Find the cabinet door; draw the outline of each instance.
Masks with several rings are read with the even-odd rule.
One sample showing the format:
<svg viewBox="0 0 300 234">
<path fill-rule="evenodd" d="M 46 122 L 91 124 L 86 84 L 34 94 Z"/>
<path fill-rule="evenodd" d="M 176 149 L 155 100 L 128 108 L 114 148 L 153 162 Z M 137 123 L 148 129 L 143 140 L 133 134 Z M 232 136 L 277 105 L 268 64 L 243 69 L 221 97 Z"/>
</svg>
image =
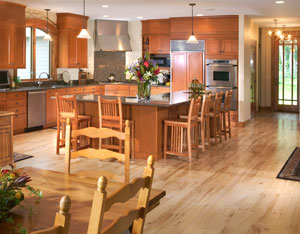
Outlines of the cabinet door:
<svg viewBox="0 0 300 234">
<path fill-rule="evenodd" d="M 87 58 L 88 44 L 87 39 L 79 38 L 77 38 L 77 56 L 77 64 L 78 64 L 80 68 L 87 68 Z"/>
<path fill-rule="evenodd" d="M 187 90 L 187 59 L 186 52 L 174 52 L 176 53 L 172 53 L 172 90 L 173 92 L 183 90 Z"/>
<path fill-rule="evenodd" d="M 76 30 L 68 30 L 68 64 L 69 68 L 79 68 L 80 66 L 79 62 L 77 60 L 77 36 L 79 32 Z"/>
<path fill-rule="evenodd" d="M 189 86 L 189 85 L 194 78 L 195 78 L 201 83 L 203 83 L 203 52 L 188 52 L 187 55 L 187 86 Z"/>
<path fill-rule="evenodd" d="M 218 39 L 214 40 L 206 40 L 206 53 L 207 55 L 211 55 L 220 54 L 221 50 L 220 40 Z"/>
<path fill-rule="evenodd" d="M 160 49 L 161 51 L 160 46 L 160 36 L 150 36 L 149 39 L 149 53 L 152 54 L 159 53 L 161 52 Z"/>
<path fill-rule="evenodd" d="M 9 42 L 10 32 L 10 28 L 9 26 L 5 24 L 1 24 L 0 27 L 0 52 L 0 67 L 3 68 L 9 68 L 10 66 L 10 57 L 9 59 L 10 53 L 10 46 Z"/>
<path fill-rule="evenodd" d="M 15 68 L 25 68 L 26 66 L 26 31 L 25 26 L 13 26 L 11 30 L 11 48 L 10 52 L 11 56 L 11 63 L 14 69 Z"/>
<path fill-rule="evenodd" d="M 168 53 L 166 54 L 170 53 L 170 37 L 168 36 L 160 36 L 160 47 L 161 53 Z"/>
<path fill-rule="evenodd" d="M 238 55 L 238 40 L 232 39 L 230 40 L 222 40 L 222 45 L 221 50 L 222 54 L 231 55 Z"/>
</svg>

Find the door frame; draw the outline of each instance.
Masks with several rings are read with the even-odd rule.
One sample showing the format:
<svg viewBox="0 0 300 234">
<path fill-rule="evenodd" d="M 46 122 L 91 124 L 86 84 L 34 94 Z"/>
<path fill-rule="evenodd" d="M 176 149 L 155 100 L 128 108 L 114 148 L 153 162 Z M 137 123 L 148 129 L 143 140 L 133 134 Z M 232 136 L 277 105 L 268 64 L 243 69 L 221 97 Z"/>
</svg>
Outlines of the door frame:
<svg viewBox="0 0 300 234">
<path fill-rule="evenodd" d="M 286 31 L 286 33 L 291 34 L 293 39 L 297 39 L 298 43 L 298 52 L 297 57 L 298 55 L 297 78 L 297 106 L 290 106 L 278 105 L 278 89 L 279 71 L 278 73 L 279 65 L 278 61 L 279 59 L 279 51 L 278 47 L 279 43 L 279 38 L 272 37 L 271 42 L 271 107 L 273 111 L 292 112 L 299 112 L 299 92 L 300 70 L 299 72 L 300 66 L 300 62 L 299 64 L 300 58 L 300 31 Z"/>
</svg>

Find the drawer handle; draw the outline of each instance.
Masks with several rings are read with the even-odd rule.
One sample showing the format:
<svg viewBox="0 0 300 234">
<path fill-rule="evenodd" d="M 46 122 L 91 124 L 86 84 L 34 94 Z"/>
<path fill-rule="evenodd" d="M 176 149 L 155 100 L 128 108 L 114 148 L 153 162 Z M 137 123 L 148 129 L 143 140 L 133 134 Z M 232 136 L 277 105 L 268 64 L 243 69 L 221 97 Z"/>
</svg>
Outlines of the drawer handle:
<svg viewBox="0 0 300 234">
<path fill-rule="evenodd" d="M 16 104 L 19 104 L 17 101 Z"/>
</svg>

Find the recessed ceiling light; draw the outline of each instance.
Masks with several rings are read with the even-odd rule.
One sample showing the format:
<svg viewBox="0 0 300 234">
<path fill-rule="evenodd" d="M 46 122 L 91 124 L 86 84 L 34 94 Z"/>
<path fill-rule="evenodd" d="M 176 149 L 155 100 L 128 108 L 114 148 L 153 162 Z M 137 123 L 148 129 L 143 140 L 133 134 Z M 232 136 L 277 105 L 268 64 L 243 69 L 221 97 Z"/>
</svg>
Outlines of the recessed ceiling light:
<svg viewBox="0 0 300 234">
<path fill-rule="evenodd" d="M 108 18 L 110 16 L 106 15 L 103 15 L 103 18 Z"/>
<path fill-rule="evenodd" d="M 197 14 L 197 16 L 203 16 L 203 14 Z"/>
<path fill-rule="evenodd" d="M 143 19 L 143 16 L 139 16 L 136 18 L 140 19 Z"/>
<path fill-rule="evenodd" d="M 274 2 L 276 3 L 274 4 L 284 4 L 286 2 L 282 0 L 278 0 Z"/>
<path fill-rule="evenodd" d="M 102 5 L 102 8 L 109 8 L 109 5 Z"/>
</svg>

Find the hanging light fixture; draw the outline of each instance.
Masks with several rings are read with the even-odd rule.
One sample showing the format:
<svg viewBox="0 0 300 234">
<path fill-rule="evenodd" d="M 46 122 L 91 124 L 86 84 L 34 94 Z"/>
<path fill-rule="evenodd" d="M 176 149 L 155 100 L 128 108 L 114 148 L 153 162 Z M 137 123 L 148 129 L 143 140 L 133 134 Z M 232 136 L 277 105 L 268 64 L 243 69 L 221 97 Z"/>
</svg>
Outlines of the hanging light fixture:
<svg viewBox="0 0 300 234">
<path fill-rule="evenodd" d="M 269 30 L 268 34 L 270 37 L 275 36 L 276 36 L 282 40 L 291 40 L 292 36 L 291 34 L 287 34 L 285 30 L 286 25 L 282 25 L 282 27 L 285 29 L 282 31 L 279 29 L 277 29 L 277 21 L 278 23 L 277 19 L 274 19 L 275 26 L 273 30 Z"/>
<path fill-rule="evenodd" d="M 48 25 L 48 21 L 49 19 L 48 14 L 50 10 L 51 9 L 45 9 L 45 10 L 47 13 L 47 33 L 43 39 L 49 41 L 53 41 L 53 40 L 50 34 L 49 35 Z"/>
<path fill-rule="evenodd" d="M 194 23 L 193 20 L 193 7 L 197 4 L 193 3 L 188 4 L 192 7 L 192 33 L 189 37 L 187 41 L 187 43 L 195 43 L 193 44 L 199 43 L 194 34 L 193 27 Z"/>
<path fill-rule="evenodd" d="M 91 38 L 86 28 L 85 12 L 85 0 L 83 0 L 83 28 L 77 37 L 78 38 L 83 38 L 87 39 Z"/>
</svg>

